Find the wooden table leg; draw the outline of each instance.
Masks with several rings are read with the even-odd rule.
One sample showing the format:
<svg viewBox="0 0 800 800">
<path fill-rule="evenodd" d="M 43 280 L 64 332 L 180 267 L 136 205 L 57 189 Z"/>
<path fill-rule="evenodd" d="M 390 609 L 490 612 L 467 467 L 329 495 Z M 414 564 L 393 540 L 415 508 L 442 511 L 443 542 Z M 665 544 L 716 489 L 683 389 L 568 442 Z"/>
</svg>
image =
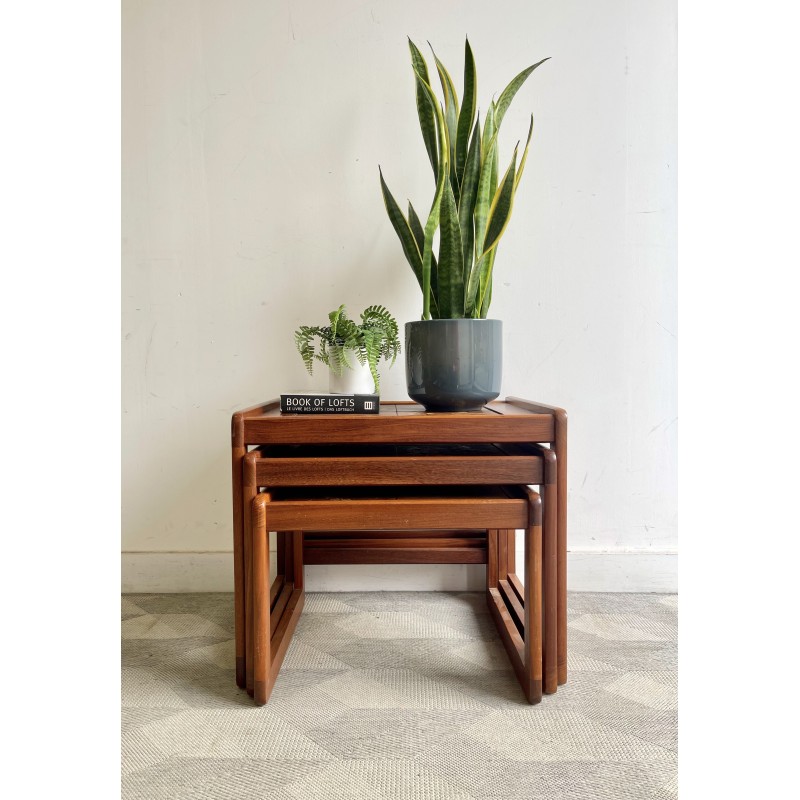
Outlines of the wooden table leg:
<svg viewBox="0 0 800 800">
<path fill-rule="evenodd" d="M 499 579 L 499 532 L 495 529 L 491 529 L 487 531 L 487 565 L 486 570 L 487 586 L 487 590 L 498 587 Z"/>
<path fill-rule="evenodd" d="M 533 704 L 541 702 L 543 682 L 542 612 L 542 502 L 538 493 L 526 487 L 529 510 L 529 522 L 525 532 L 525 586 L 520 582 L 515 573 L 507 572 L 500 579 L 499 544 L 501 536 L 508 538 L 507 531 L 488 531 L 487 580 L 487 602 L 494 621 L 517 677 L 529 702 Z"/>
<path fill-rule="evenodd" d="M 558 571 L 557 528 L 557 458 L 552 450 L 537 446 L 545 462 L 544 483 L 541 487 L 540 503 L 543 507 L 541 512 L 542 520 L 541 551 L 542 609 L 541 614 L 543 691 L 547 694 L 556 693 L 558 685 L 558 637 L 557 614 L 558 608 L 557 581 Z M 513 617 L 516 605 L 524 606 L 525 587 L 530 579 L 526 562 L 525 586 L 513 571 L 509 570 L 507 580 L 499 579 L 499 589 Z"/>
<path fill-rule="evenodd" d="M 530 703 L 539 703 L 542 697 L 542 564 L 541 560 L 542 544 L 542 504 L 539 494 L 528 488 L 527 492 L 528 496 L 530 518 L 528 527 L 525 532 L 525 584 L 524 588 L 525 636 L 525 670 L 528 683 L 526 694 Z"/>
<path fill-rule="evenodd" d="M 272 691 L 304 604 L 303 531 L 278 532 L 279 537 L 284 539 L 282 574 L 269 586 L 269 510 L 272 498 L 268 491 L 255 495 L 251 502 L 251 536 L 252 566 L 251 589 L 252 605 L 249 617 L 251 625 L 247 640 L 252 642 L 252 668 L 247 674 L 253 676 L 253 697 L 256 705 L 265 705 Z"/>
<path fill-rule="evenodd" d="M 253 508 L 252 501 L 257 496 L 256 463 L 261 454 L 257 451 L 244 455 L 242 471 L 242 490 L 241 494 L 244 505 L 244 513 L 243 528 L 247 534 L 244 538 L 243 570 L 244 578 L 242 591 L 243 599 L 243 625 L 245 633 L 245 688 L 252 697 L 254 689 L 253 662 L 253 643 L 250 633 L 252 627 L 251 620 L 253 605 L 253 591 L 254 583 L 253 572 L 252 529 L 253 525 L 252 512 Z"/>
<path fill-rule="evenodd" d="M 545 461 L 545 482 L 542 488 L 544 509 L 543 516 L 543 648 L 544 692 L 548 694 L 556 693 L 558 685 L 558 648 L 560 631 L 558 629 L 558 567 L 557 508 L 557 458 L 554 451 L 540 448 Z"/>
<path fill-rule="evenodd" d="M 244 436 L 244 419 L 248 414 L 261 413 L 277 405 L 277 400 L 254 406 L 234 413 L 231 419 L 232 476 L 232 515 L 234 578 L 234 611 L 236 684 L 242 688 L 246 688 L 246 641 L 248 626 L 246 618 L 246 590 L 245 549 L 250 541 L 250 529 L 245 526 L 245 510 L 249 503 L 245 504 L 242 493 L 243 469 L 243 461 L 247 451 L 247 446 Z"/>
<path fill-rule="evenodd" d="M 557 459 L 557 549 L 558 556 L 557 583 L 557 616 L 558 684 L 563 685 L 567 680 L 567 497 L 567 414 L 564 409 L 546 404 L 533 402 L 515 397 L 507 397 L 506 401 L 520 406 L 534 412 L 551 414 L 554 422 L 554 439 L 551 443 L 551 449 L 555 452 Z"/>
<path fill-rule="evenodd" d="M 515 572 L 516 566 L 516 530 L 512 529 L 498 531 L 499 537 L 499 542 L 498 553 L 499 557 L 498 570 L 498 575 L 501 580 L 508 581 Z"/>
<path fill-rule="evenodd" d="M 256 705 L 265 705 L 271 688 L 269 684 L 270 672 L 270 602 L 268 535 L 266 524 L 266 516 L 265 505 L 270 499 L 268 494 L 259 494 L 251 501 L 252 511 L 252 607 L 253 611 L 251 631 L 253 666 L 252 670 L 253 682 L 253 695 Z"/>
<path fill-rule="evenodd" d="M 505 532 L 507 541 L 506 546 L 506 559 L 505 570 L 507 574 L 513 574 L 515 571 L 515 536 L 516 532 L 514 529 L 510 529 Z"/>
<path fill-rule="evenodd" d="M 567 503 L 567 416 L 565 411 L 558 409 L 555 413 L 555 441 L 552 446 L 557 458 L 557 507 L 558 519 L 557 523 L 558 583 L 557 593 L 558 597 L 557 623 L 558 631 L 558 684 L 563 686 L 567 681 Z"/>
<path fill-rule="evenodd" d="M 243 459 L 246 453 L 246 447 L 236 445 L 236 430 L 233 434 L 234 443 L 232 447 L 232 490 L 233 536 L 234 587 L 235 662 L 236 682 L 239 687 L 246 688 L 246 632 L 244 587 L 245 587 L 244 548 L 245 537 L 242 498 L 242 479 Z"/>
<path fill-rule="evenodd" d="M 292 539 L 293 557 L 293 578 L 295 589 L 304 590 L 304 565 L 303 542 L 303 531 L 293 531 L 291 535 Z"/>
</svg>

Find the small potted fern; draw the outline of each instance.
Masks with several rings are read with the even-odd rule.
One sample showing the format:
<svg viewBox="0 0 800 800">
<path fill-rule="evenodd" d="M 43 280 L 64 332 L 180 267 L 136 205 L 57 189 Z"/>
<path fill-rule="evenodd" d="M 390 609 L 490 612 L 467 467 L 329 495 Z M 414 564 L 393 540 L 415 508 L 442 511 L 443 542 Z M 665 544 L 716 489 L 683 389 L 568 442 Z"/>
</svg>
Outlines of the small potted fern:
<svg viewBox="0 0 800 800">
<path fill-rule="evenodd" d="M 380 394 L 380 376 L 376 367 L 381 358 L 394 362 L 400 351 L 397 321 L 385 307 L 378 305 L 369 306 L 361 314 L 361 323 L 348 319 L 344 304 L 329 313 L 329 326 L 302 326 L 295 331 L 294 337 L 297 348 L 309 373 L 313 375 L 313 363 L 316 359 L 329 367 L 329 392 L 339 394 Z"/>
</svg>

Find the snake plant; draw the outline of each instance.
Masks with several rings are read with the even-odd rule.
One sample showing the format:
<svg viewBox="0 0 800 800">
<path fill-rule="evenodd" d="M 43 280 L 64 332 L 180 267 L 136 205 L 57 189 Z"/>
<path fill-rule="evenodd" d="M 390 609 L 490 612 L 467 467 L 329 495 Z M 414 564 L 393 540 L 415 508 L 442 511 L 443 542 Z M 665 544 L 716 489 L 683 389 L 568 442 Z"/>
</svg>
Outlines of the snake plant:
<svg viewBox="0 0 800 800">
<path fill-rule="evenodd" d="M 517 164 L 519 141 L 508 167 L 500 178 L 497 137 L 504 117 L 515 95 L 533 71 L 548 59 L 543 59 L 520 72 L 491 103 L 481 129 L 480 114 L 476 112 L 477 76 L 474 58 L 468 39 L 465 43 L 464 83 L 461 104 L 451 76 L 431 48 L 444 95 L 443 105 L 434 93 L 426 62 L 416 45 L 408 39 L 416 87 L 416 105 L 423 139 L 436 181 L 435 195 L 424 227 L 410 201 L 406 218 L 392 195 L 379 168 L 380 183 L 388 216 L 399 238 L 404 254 L 416 277 L 423 294 L 423 318 L 486 318 L 492 295 L 492 278 L 498 243 L 510 220 L 514 198 L 526 161 L 533 128 L 532 116 L 522 157 Z M 433 239 L 439 229 L 439 259 L 433 253 Z"/>
<path fill-rule="evenodd" d="M 295 331 L 294 337 L 297 348 L 309 373 L 313 375 L 313 360 L 317 359 L 341 376 L 345 368 L 353 368 L 347 353 L 354 354 L 360 365 L 368 364 L 375 386 L 375 392 L 379 394 L 380 380 L 377 365 L 380 358 L 391 359 L 392 365 L 400 351 L 397 321 L 385 307 L 378 305 L 370 306 L 361 313 L 361 323 L 348 319 L 344 304 L 329 313 L 329 325 L 323 327 L 313 326 L 302 326 Z M 320 344 L 318 353 L 315 346 L 315 339 Z"/>
</svg>

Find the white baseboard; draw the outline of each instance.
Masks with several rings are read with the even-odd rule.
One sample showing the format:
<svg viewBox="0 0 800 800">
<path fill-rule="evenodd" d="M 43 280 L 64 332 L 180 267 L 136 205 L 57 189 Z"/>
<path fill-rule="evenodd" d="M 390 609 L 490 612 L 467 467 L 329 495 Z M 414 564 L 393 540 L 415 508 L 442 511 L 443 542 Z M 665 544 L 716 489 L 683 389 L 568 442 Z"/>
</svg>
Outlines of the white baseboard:
<svg viewBox="0 0 800 800">
<path fill-rule="evenodd" d="M 643 592 L 678 593 L 678 554 L 673 552 L 621 551 L 615 552 L 569 551 L 567 567 L 568 573 L 567 580 L 568 590 L 587 592 Z M 517 566 L 523 563 L 522 553 L 517 554 Z"/>
<path fill-rule="evenodd" d="M 481 590 L 484 585 L 485 567 L 479 565 L 317 565 L 306 567 L 306 588 L 310 591 L 379 591 L 398 590 L 421 591 L 462 591 Z M 232 552 L 140 552 L 122 554 L 122 593 L 233 592 L 233 573 Z M 589 551 L 570 551 L 568 557 L 568 589 L 572 591 L 673 593 L 678 591 L 678 553 L 639 551 L 601 552 Z M 522 552 L 517 552 L 518 573 L 522 573 Z"/>
<path fill-rule="evenodd" d="M 233 592 L 233 552 L 123 552 L 122 557 L 122 593 L 176 593 L 199 592 Z"/>
<path fill-rule="evenodd" d="M 480 565 L 455 564 L 433 565 L 401 564 L 397 565 L 314 565 L 306 567 L 306 589 L 312 591 L 479 591 L 485 587 L 485 567 Z"/>
</svg>

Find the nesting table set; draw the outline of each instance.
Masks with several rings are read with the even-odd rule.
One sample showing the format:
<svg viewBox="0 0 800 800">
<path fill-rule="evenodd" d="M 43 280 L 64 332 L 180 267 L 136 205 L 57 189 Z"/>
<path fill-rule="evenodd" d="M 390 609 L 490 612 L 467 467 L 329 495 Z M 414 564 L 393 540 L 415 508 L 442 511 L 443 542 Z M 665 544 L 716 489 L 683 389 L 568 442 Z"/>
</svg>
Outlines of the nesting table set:
<svg viewBox="0 0 800 800">
<path fill-rule="evenodd" d="M 235 413 L 232 419 L 232 468 L 234 545 L 236 680 L 261 705 L 267 702 L 301 612 L 304 599 L 304 565 L 313 564 L 485 563 L 487 604 L 528 702 L 535 703 L 567 680 L 566 519 L 567 419 L 563 409 L 511 397 L 474 412 L 432 413 L 412 402 L 381 402 L 379 414 L 282 414 L 277 400 Z M 525 582 L 515 574 L 515 530 L 525 530 Z M 277 532 L 277 575 L 270 585 L 268 532 Z"/>
</svg>

